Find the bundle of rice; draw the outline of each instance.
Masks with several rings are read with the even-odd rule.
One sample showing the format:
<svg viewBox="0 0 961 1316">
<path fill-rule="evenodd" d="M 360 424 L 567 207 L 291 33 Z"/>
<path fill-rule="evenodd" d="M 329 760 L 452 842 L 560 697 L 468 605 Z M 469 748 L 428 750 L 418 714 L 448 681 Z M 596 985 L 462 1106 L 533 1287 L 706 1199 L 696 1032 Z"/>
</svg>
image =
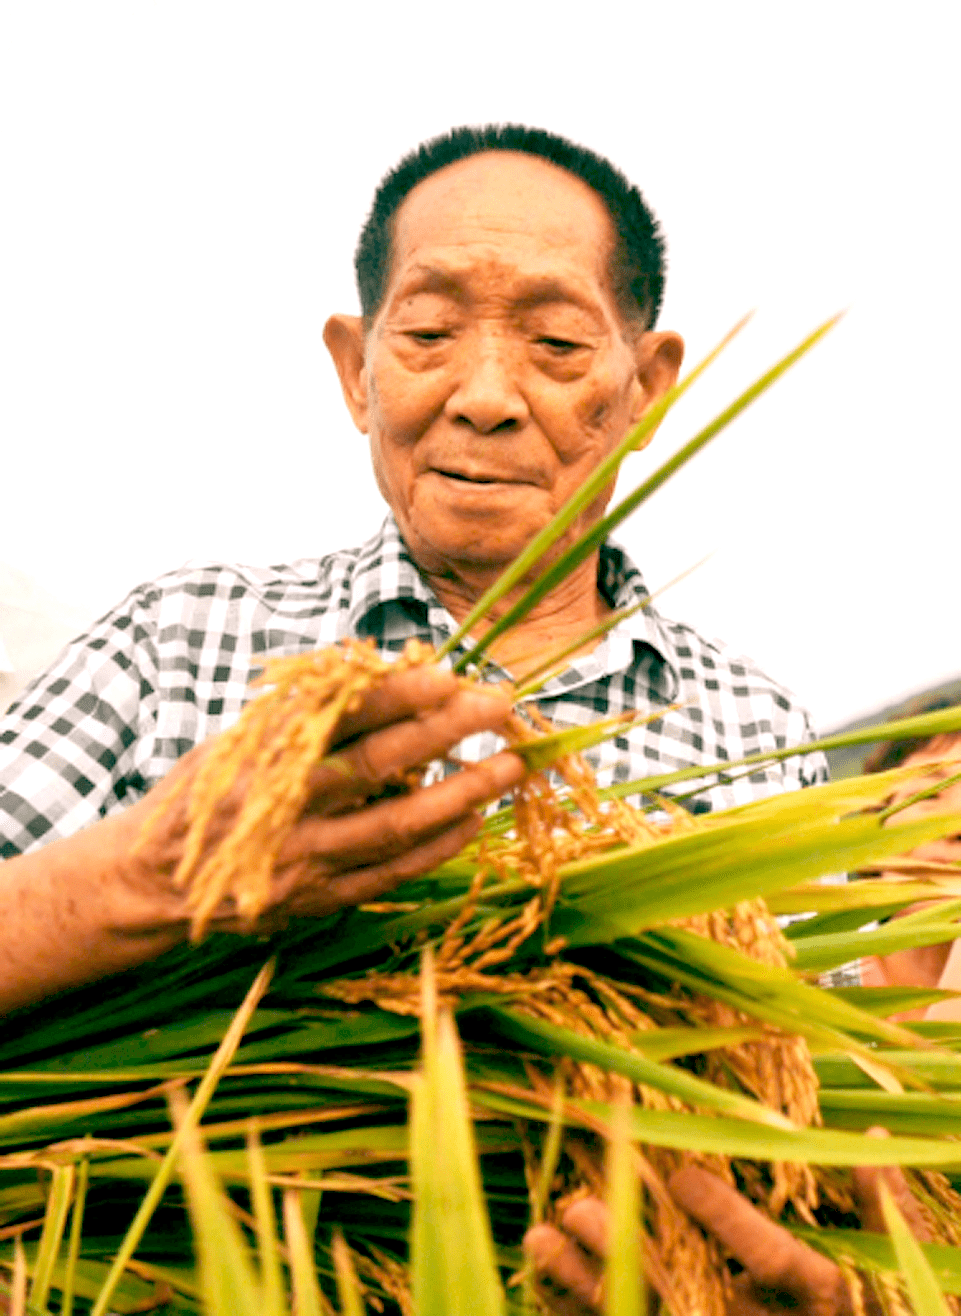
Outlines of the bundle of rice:
<svg viewBox="0 0 961 1316">
<path fill-rule="evenodd" d="M 721 1248 L 674 1205 L 664 1183 L 679 1165 L 702 1164 L 846 1267 L 856 1311 L 866 1282 L 886 1312 L 909 1311 L 907 1291 L 961 1294 L 961 1214 L 948 1173 L 961 1164 L 954 1138 L 961 1130 L 961 1027 L 894 1025 L 885 1016 L 939 994 L 816 987 L 816 973 L 862 954 L 953 938 L 959 878 L 915 869 L 903 879 L 820 887 L 820 876 L 878 864 L 959 827 L 959 818 L 937 813 L 907 824 L 876 811 L 905 770 L 768 799 L 722 814 L 693 818 L 661 794 L 670 777 L 600 792 L 578 751 L 613 728 L 555 734 L 518 711 L 509 736 L 531 770 L 522 788 L 461 855 L 379 903 L 299 925 L 264 943 L 220 934 L 171 953 L 153 965 L 10 1019 L 0 1046 L 0 1252 L 16 1309 L 231 1313 L 333 1312 L 474 1313 L 537 1309 L 518 1244 L 531 1220 L 552 1219 L 578 1193 L 603 1191 L 605 1144 L 611 1142 L 614 1185 L 641 1183 L 635 1215 L 654 1309 L 684 1316 L 723 1314 L 731 1280 Z M 223 901 L 252 922 L 269 901 L 275 862 L 341 714 L 392 668 L 369 648 L 352 645 L 271 663 L 260 695 L 208 757 L 186 800 L 167 795 L 163 808 L 185 808 L 191 829 L 177 879 L 189 892 L 197 941 Z M 895 1229 L 890 1240 L 860 1232 L 852 1204 L 850 1166 L 904 1164 L 932 1240 L 921 1253 Z M 611 1252 L 615 1291 L 639 1293 L 629 1209 Z M 872 732 L 887 737 L 961 729 L 957 708 Z M 942 902 L 896 929 L 861 930 L 874 916 L 934 895 Z M 228 834 L 209 844 L 214 809 L 242 779 L 244 802 Z M 775 914 L 813 914 L 782 933 Z M 862 1136 L 875 1123 L 892 1130 L 885 1141 Z M 420 790 L 419 772 L 392 789 Z M 435 661 L 415 647 L 402 662 Z"/>
</svg>

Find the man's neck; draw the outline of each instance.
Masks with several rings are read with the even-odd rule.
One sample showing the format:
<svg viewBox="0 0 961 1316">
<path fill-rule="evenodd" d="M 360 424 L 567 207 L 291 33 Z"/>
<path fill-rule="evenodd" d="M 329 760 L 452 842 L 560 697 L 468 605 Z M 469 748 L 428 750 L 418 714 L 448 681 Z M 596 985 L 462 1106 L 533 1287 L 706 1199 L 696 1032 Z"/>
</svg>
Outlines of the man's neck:
<svg viewBox="0 0 961 1316">
<path fill-rule="evenodd" d="M 532 609 L 530 613 L 493 644 L 490 656 L 516 678 L 543 662 L 554 650 L 568 645 L 597 625 L 611 610 L 597 590 L 598 556 L 596 552 Z M 438 598 L 458 623 L 463 621 L 496 577 L 485 580 L 450 574 L 433 574 L 422 569 L 422 573 Z M 474 641 L 481 639 L 491 623 L 506 612 L 525 592 L 531 582 L 527 582 L 510 593 L 495 607 L 487 620 L 477 623 L 471 631 Z M 594 647 L 596 640 L 583 647 L 585 652 Z"/>
</svg>

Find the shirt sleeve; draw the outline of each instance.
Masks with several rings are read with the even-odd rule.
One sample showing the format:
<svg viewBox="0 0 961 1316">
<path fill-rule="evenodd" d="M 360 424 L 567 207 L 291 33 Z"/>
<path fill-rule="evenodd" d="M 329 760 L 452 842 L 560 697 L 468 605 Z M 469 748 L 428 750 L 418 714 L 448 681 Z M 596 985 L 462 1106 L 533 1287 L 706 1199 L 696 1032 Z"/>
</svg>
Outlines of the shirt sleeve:
<svg viewBox="0 0 961 1316">
<path fill-rule="evenodd" d="M 0 858 L 11 858 L 47 842 L 72 834 L 114 811 L 147 789 L 142 768 L 150 756 L 157 720 L 157 668 L 156 617 L 158 593 L 154 587 L 142 587 L 65 649 L 52 666 L 25 689 L 0 722 Z"/>
</svg>

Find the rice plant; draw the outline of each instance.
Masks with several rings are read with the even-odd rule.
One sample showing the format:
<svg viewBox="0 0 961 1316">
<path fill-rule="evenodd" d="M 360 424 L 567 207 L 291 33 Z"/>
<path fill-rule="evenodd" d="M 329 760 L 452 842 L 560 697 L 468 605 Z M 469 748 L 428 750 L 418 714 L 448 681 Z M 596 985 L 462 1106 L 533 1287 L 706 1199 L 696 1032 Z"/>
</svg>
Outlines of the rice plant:
<svg viewBox="0 0 961 1316">
<path fill-rule="evenodd" d="M 519 1243 L 529 1222 L 553 1218 L 579 1192 L 610 1193 L 614 1239 L 607 1279 L 609 1310 L 645 1310 L 642 1282 L 658 1310 L 680 1315 L 723 1313 L 729 1276 L 723 1251 L 672 1202 L 663 1185 L 677 1167 L 702 1164 L 871 1286 L 886 1310 L 927 1312 L 961 1294 L 961 1216 L 951 1177 L 961 1166 L 961 1025 L 896 1025 L 886 1016 L 944 993 L 818 987 L 818 974 L 858 956 L 954 938 L 961 905 L 961 873 L 897 870 L 896 857 L 961 827 L 959 816 L 937 811 L 908 824 L 880 807 L 909 769 L 814 788 L 697 818 L 663 793 L 711 770 L 700 767 L 599 792 L 579 752 L 618 726 L 556 734 L 517 715 L 509 733 L 530 774 L 510 807 L 494 813 L 464 853 L 380 903 L 301 924 L 265 943 L 218 934 L 169 953 L 154 964 L 11 1017 L 0 1041 L 0 1267 L 12 1312 L 126 1312 L 287 1313 L 504 1313 L 538 1309 Z M 372 651 L 350 646 L 269 666 L 266 687 L 210 759 L 189 803 L 194 833 L 178 878 L 193 891 L 196 938 L 226 893 L 252 918 L 264 902 L 277 852 L 341 710 L 388 669 Z M 857 1228 L 849 1167 L 901 1164 L 935 1241 L 918 1247 L 889 1207 L 890 1237 Z M 604 519 L 605 534 L 822 335 L 824 325 Z M 249 775 L 245 809 L 220 849 L 199 863 L 209 811 L 242 769 Z M 914 736 L 961 730 L 957 708 L 845 738 Z M 564 508 L 496 597 L 529 576 L 582 506 Z M 526 607 L 596 545 L 593 531 L 530 587 Z M 823 875 L 883 866 L 886 880 L 822 886 Z M 460 660 L 468 679 L 483 665 L 492 630 Z M 875 928 L 874 921 L 929 897 L 938 904 Z M 716 769 L 749 771 L 789 750 Z M 809 915 L 782 932 L 776 914 Z M 863 1136 L 879 1123 L 892 1132 L 885 1140 Z M 435 661 L 419 648 L 405 662 Z M 616 460 L 640 440 L 633 431 Z"/>
</svg>

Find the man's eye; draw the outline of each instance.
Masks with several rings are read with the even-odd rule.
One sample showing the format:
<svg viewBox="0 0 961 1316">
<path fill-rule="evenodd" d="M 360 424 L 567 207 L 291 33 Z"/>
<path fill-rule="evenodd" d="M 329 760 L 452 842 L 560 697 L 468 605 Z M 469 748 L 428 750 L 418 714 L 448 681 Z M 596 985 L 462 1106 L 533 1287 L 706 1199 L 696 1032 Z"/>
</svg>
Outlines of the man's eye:
<svg viewBox="0 0 961 1316">
<path fill-rule="evenodd" d="M 568 354 L 580 349 L 583 345 L 574 341 L 556 337 L 545 336 L 539 339 L 538 342 L 552 351 L 558 354 Z"/>
<path fill-rule="evenodd" d="M 415 342 L 419 344 L 430 345 L 447 339 L 450 336 L 446 330 L 438 329 L 423 329 L 410 331 L 408 336 Z"/>
</svg>

